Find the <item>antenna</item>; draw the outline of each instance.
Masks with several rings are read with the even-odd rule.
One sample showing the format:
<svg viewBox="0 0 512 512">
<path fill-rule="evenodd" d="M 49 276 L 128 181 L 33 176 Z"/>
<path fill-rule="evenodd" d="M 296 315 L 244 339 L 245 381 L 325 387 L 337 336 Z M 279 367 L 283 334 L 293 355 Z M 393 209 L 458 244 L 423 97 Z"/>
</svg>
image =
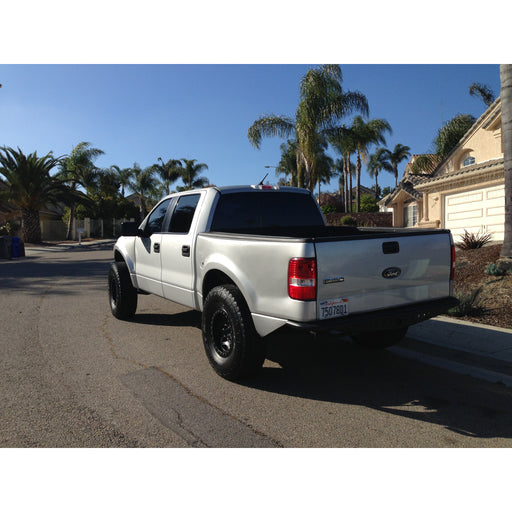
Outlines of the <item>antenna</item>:
<svg viewBox="0 0 512 512">
<path fill-rule="evenodd" d="M 263 185 L 264 180 L 268 177 L 268 172 L 264 177 L 258 184 L 257 186 L 259 186 Z"/>
</svg>

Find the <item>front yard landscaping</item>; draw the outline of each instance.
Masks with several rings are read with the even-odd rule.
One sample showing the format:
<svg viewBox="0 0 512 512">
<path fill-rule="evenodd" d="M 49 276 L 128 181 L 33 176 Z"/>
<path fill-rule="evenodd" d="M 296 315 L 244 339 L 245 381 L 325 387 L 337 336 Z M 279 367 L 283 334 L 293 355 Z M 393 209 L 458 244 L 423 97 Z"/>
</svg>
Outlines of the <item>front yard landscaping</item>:
<svg viewBox="0 0 512 512">
<path fill-rule="evenodd" d="M 490 264 L 496 263 L 500 256 L 501 245 L 489 245 L 478 249 L 466 250 L 457 249 L 456 254 L 455 285 L 455 292 L 458 298 L 463 301 L 466 308 L 465 314 L 457 314 L 457 318 L 504 328 L 512 329 L 512 273 L 500 276 L 488 275 L 486 271 Z"/>
</svg>

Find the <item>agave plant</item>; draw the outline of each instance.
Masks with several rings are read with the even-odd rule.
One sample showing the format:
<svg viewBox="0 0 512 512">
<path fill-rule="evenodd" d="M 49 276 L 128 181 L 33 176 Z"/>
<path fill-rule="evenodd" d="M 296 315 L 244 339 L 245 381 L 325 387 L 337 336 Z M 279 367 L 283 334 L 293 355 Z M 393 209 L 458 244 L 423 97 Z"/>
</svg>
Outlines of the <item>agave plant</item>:
<svg viewBox="0 0 512 512">
<path fill-rule="evenodd" d="M 478 249 L 484 246 L 490 242 L 492 238 L 492 233 L 481 233 L 483 234 L 475 233 L 471 233 L 464 229 L 464 234 L 460 235 L 461 241 L 455 245 L 462 250 L 471 250 Z"/>
</svg>

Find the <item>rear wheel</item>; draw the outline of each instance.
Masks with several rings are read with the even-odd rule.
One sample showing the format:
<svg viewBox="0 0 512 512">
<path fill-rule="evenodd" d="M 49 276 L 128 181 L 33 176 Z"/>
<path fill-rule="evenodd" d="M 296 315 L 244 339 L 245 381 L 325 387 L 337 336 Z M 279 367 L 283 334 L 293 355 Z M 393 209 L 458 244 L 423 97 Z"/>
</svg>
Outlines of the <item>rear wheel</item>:
<svg viewBox="0 0 512 512">
<path fill-rule="evenodd" d="M 204 347 L 210 363 L 217 374 L 229 380 L 236 380 L 253 375 L 261 368 L 265 358 L 265 341 L 257 335 L 248 308 L 242 295 L 235 285 L 224 285 L 213 288 L 209 293 L 205 301 L 202 318 L 202 327 Z"/>
<path fill-rule="evenodd" d="M 128 268 L 125 262 L 116 262 L 111 264 L 108 277 L 109 287 L 109 300 L 112 314 L 118 319 L 125 320 L 132 318 L 134 316 L 137 306 L 137 291 L 132 285 Z"/>
<path fill-rule="evenodd" d="M 407 332 L 407 327 L 405 328 L 395 329 L 382 331 L 378 331 L 355 333 L 351 335 L 352 339 L 359 345 L 371 349 L 384 349 L 400 342 L 405 336 Z"/>
</svg>

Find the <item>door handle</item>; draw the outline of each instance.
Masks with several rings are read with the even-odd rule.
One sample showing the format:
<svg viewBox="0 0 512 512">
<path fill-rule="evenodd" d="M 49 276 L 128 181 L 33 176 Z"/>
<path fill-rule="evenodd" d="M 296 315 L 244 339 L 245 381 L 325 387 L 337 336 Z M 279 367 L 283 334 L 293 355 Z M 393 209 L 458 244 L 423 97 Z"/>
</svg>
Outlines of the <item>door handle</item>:
<svg viewBox="0 0 512 512">
<path fill-rule="evenodd" d="M 182 247 L 182 256 L 186 257 L 190 257 L 190 246 L 185 245 L 183 246 Z"/>
<path fill-rule="evenodd" d="M 153 248 L 155 253 L 160 253 L 160 243 L 154 243 Z"/>
</svg>

